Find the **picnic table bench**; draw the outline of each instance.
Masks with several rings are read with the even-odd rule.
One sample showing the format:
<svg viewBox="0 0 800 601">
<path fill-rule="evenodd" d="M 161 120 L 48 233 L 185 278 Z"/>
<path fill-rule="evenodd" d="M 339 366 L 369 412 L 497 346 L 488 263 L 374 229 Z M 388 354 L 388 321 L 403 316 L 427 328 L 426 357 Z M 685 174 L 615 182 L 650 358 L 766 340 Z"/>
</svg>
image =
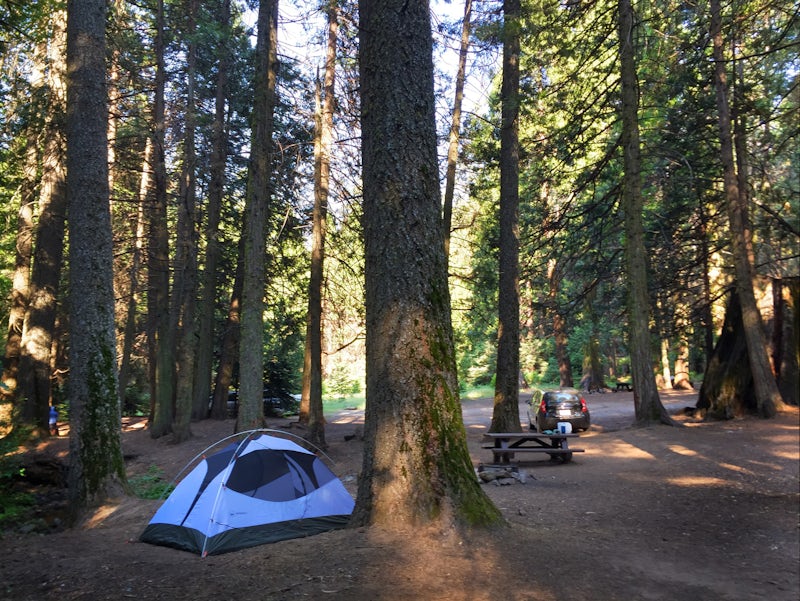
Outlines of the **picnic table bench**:
<svg viewBox="0 0 800 601">
<path fill-rule="evenodd" d="M 586 451 L 584 449 L 569 447 L 568 440 L 580 436 L 574 433 L 566 434 L 554 432 L 550 434 L 537 432 L 501 433 L 484 433 L 484 437 L 489 439 L 490 443 L 483 446 L 493 453 L 493 463 L 508 464 L 517 453 L 547 453 L 552 461 L 558 459 L 565 463 L 571 461 L 573 453 Z"/>
<path fill-rule="evenodd" d="M 617 380 L 616 385 L 615 392 L 622 391 L 622 390 L 633 391 L 632 384 L 629 380 Z"/>
</svg>

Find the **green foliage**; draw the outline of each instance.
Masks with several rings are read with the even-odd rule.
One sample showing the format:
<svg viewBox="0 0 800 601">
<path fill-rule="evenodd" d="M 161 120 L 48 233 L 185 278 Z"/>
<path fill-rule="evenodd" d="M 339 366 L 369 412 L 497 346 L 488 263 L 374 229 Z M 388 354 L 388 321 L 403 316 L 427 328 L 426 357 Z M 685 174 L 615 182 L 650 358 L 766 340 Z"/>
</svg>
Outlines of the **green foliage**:
<svg viewBox="0 0 800 601">
<path fill-rule="evenodd" d="M 164 480 L 163 470 L 157 466 L 151 465 L 145 473 L 137 476 L 129 477 L 128 481 L 132 494 L 138 498 L 155 500 L 164 498 L 170 494 L 174 488 L 173 484 Z"/>
<path fill-rule="evenodd" d="M 339 398 L 344 398 L 345 396 L 359 394 L 361 387 L 360 381 L 352 376 L 346 366 L 338 365 L 332 369 L 330 374 L 325 381 L 325 388 L 327 393 Z"/>
<path fill-rule="evenodd" d="M 35 496 L 31 493 L 16 489 L 14 483 L 25 476 L 24 468 L 17 452 L 20 442 L 20 436 L 13 433 L 0 439 L 0 531 L 17 523 L 20 517 L 26 515 L 35 503 Z"/>
<path fill-rule="evenodd" d="M 123 407 L 123 415 L 130 416 L 143 416 L 148 415 L 150 407 L 150 396 L 149 391 L 140 385 L 131 385 L 126 388 Z"/>
</svg>

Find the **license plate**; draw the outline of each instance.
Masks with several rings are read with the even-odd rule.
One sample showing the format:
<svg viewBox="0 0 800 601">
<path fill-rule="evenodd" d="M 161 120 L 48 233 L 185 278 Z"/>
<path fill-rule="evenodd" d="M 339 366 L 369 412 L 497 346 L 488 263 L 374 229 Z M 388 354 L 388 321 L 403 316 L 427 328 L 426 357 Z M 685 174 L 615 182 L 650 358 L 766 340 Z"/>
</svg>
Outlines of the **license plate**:
<svg viewBox="0 0 800 601">
<path fill-rule="evenodd" d="M 558 416 L 561 417 L 571 417 L 572 412 L 570 411 L 572 410 L 564 409 L 560 409 L 558 412 Z"/>
</svg>

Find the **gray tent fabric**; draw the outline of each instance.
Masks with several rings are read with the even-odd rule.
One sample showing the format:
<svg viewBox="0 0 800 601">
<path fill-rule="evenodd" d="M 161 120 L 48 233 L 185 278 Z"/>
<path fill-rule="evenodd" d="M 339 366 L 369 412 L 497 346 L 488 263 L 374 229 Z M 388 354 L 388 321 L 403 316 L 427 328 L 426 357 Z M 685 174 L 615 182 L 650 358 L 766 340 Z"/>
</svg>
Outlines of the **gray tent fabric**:
<svg viewBox="0 0 800 601">
<path fill-rule="evenodd" d="M 176 487 L 155 514 L 140 537 L 141 541 L 198 553 L 202 556 L 225 553 L 262 544 L 311 535 L 346 526 L 354 506 L 354 501 L 341 482 L 317 456 L 290 440 L 254 432 L 242 441 L 232 443 L 198 463 Z"/>
</svg>

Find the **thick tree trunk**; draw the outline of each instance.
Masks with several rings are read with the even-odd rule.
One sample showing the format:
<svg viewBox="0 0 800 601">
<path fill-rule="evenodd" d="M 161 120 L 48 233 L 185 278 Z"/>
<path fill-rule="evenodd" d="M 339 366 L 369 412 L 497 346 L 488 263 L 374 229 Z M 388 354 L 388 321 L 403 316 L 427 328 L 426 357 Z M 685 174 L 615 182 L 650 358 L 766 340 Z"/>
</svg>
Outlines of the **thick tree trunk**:
<svg viewBox="0 0 800 601">
<path fill-rule="evenodd" d="M 773 417 L 783 404 L 769 359 L 761 314 L 758 309 L 753 288 L 752 244 L 748 217 L 746 173 L 737 173 L 735 165 L 726 69 L 720 0 L 710 0 L 711 20 L 710 31 L 713 44 L 714 71 L 720 145 L 720 158 L 722 166 L 726 205 L 729 219 L 732 251 L 737 291 L 741 305 L 744 328 L 750 367 L 753 373 L 755 393 L 760 415 L 764 417 Z M 744 152 L 744 140 L 740 142 L 740 152 Z"/>
<path fill-rule="evenodd" d="M 636 422 L 640 424 L 655 422 L 673 423 L 660 400 L 655 382 L 651 349 L 646 253 L 642 220 L 643 200 L 641 191 L 640 152 L 638 117 L 639 91 L 635 60 L 634 35 L 635 15 L 630 0 L 619 0 L 619 38 L 622 100 L 621 109 L 624 168 L 622 202 L 625 220 L 626 245 L 625 249 L 628 284 L 629 341 L 631 356 Z"/>
<path fill-rule="evenodd" d="M 726 310 L 723 328 L 707 367 L 696 405 L 700 415 L 718 419 L 729 419 L 747 414 L 759 414 L 754 389 L 753 373 L 750 367 L 740 301 L 737 290 L 731 291 Z"/>
<path fill-rule="evenodd" d="M 503 31 L 503 74 L 501 87 L 500 174 L 498 332 L 496 374 L 493 415 L 490 427 L 491 432 L 521 432 L 519 413 L 519 189 L 519 63 L 520 49 L 519 20 L 521 12 L 520 0 L 504 0 L 503 7 L 504 20 Z"/>
<path fill-rule="evenodd" d="M 72 518 L 76 522 L 84 509 L 122 492 L 125 482 L 125 470 L 120 441 L 120 416 L 115 355 L 114 297 L 113 284 L 113 252 L 108 182 L 106 123 L 107 112 L 105 60 L 106 0 L 69 0 L 68 5 L 67 42 L 67 92 L 66 149 L 70 280 L 69 303 L 70 327 L 69 388 L 70 410 L 70 449 L 68 487 Z"/>
<path fill-rule="evenodd" d="M 242 295 L 239 361 L 240 365 L 239 410 L 235 431 L 249 430 L 263 426 L 263 379 L 264 375 L 263 334 L 264 297 L 266 282 L 265 247 L 269 207 L 274 98 L 277 73 L 277 30 L 278 0 L 264 0 L 259 4 L 253 108 L 251 119 L 252 140 L 244 223 L 244 265 Z"/>
<path fill-rule="evenodd" d="M 308 426 L 308 441 L 323 449 L 327 447 L 324 428 L 325 423 L 322 401 L 322 348 L 323 288 L 326 226 L 330 175 L 330 156 L 333 132 L 333 115 L 335 96 L 336 49 L 338 30 L 338 10 L 332 2 L 328 8 L 328 38 L 324 77 L 324 99 L 318 84 L 316 98 L 317 108 L 315 118 L 316 131 L 314 151 L 315 155 L 314 174 L 315 179 L 314 204 L 312 219 L 312 245 L 306 341 L 302 388 L 300 420 Z"/>
<path fill-rule="evenodd" d="M 456 524 L 488 524 L 500 521 L 500 514 L 478 485 L 468 451 L 458 392 L 438 177 L 431 33 L 428 1 L 360 0 L 360 60 L 366 300 L 366 342 L 367 394 L 363 466 L 352 524 L 399 528 L 427 524 L 444 529 Z"/>
</svg>

